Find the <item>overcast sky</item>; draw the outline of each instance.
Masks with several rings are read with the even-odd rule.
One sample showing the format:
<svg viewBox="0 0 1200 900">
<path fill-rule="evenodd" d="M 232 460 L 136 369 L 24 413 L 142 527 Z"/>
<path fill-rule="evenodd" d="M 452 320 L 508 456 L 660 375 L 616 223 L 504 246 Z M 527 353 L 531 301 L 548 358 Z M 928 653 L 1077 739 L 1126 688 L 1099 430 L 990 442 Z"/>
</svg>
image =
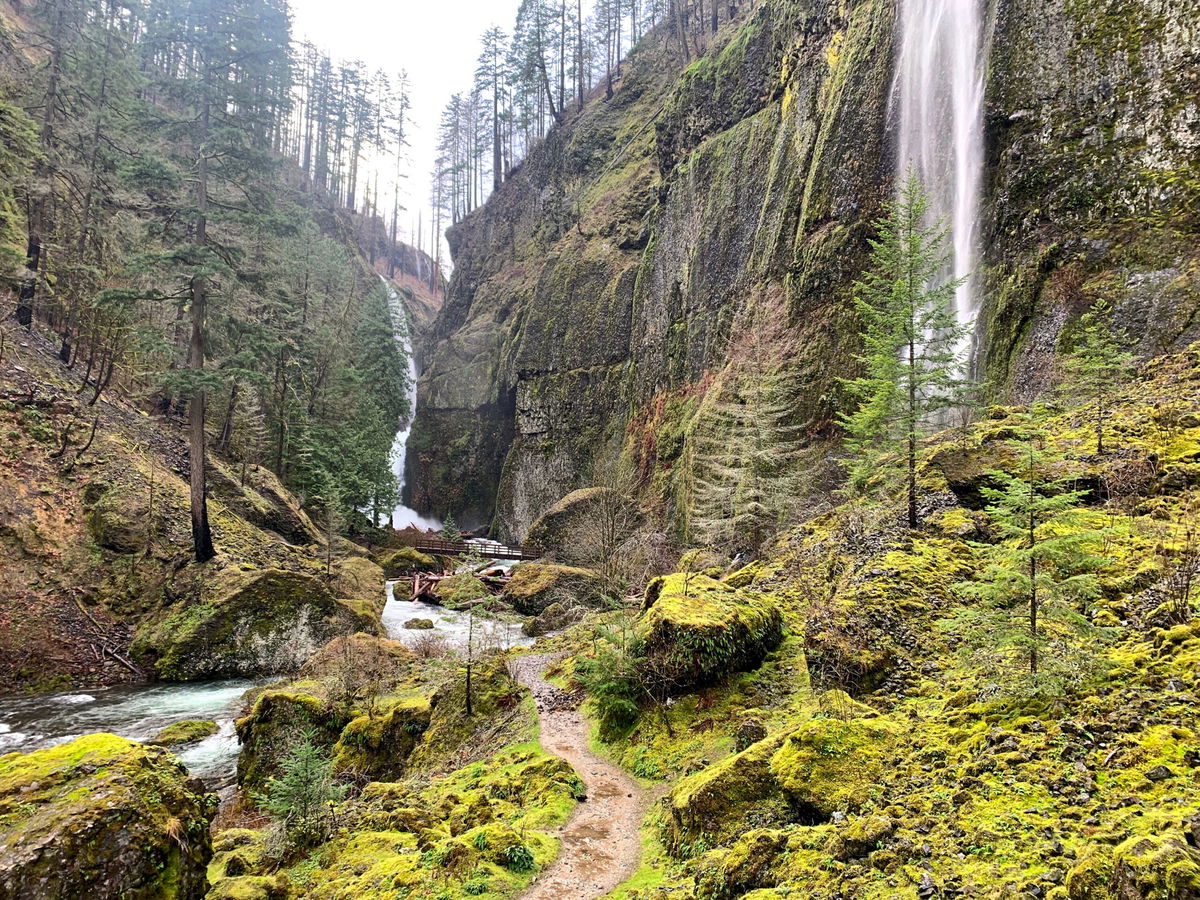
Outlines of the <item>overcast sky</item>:
<svg viewBox="0 0 1200 900">
<path fill-rule="evenodd" d="M 297 40 L 308 40 L 340 59 L 362 59 L 371 69 L 382 68 L 392 74 L 404 68 L 410 77 L 412 106 L 409 193 L 410 223 L 402 223 L 402 231 L 408 231 L 418 208 L 428 209 L 429 173 L 433 167 L 437 125 L 441 110 L 452 94 L 470 88 L 479 52 L 479 38 L 493 23 L 511 31 L 519 0 L 305 0 L 291 0 Z"/>
</svg>

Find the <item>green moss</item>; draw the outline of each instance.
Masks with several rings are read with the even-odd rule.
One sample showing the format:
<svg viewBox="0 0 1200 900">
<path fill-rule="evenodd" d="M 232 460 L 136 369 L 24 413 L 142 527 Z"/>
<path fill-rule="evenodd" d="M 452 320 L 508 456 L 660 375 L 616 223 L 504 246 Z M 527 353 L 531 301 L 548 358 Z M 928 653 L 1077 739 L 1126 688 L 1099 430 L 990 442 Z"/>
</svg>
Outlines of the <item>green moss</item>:
<svg viewBox="0 0 1200 900">
<path fill-rule="evenodd" d="M 184 720 L 168 726 L 158 732 L 148 743 L 161 746 L 170 747 L 192 744 L 218 733 L 219 729 L 216 723 L 210 720 Z"/>
<path fill-rule="evenodd" d="M 555 602 L 564 602 L 572 604 L 591 605 L 598 602 L 602 589 L 602 584 L 598 575 L 588 569 L 549 564 L 525 563 L 516 568 L 504 590 L 504 597 L 520 614 L 537 617 Z"/>
<path fill-rule="evenodd" d="M 112 735 L 95 733 L 46 750 L 0 757 L 0 858 L 4 858 L 5 886 L 12 897 L 135 896 L 149 900 L 200 900 L 207 888 L 206 869 L 212 851 L 208 828 L 216 809 L 216 796 L 197 793 L 185 770 L 166 750 L 144 746 Z"/>
<path fill-rule="evenodd" d="M 763 595 L 739 590 L 705 575 L 681 573 L 655 579 L 647 589 L 645 602 L 648 608 L 639 621 L 637 628 L 653 667 L 670 687 L 678 690 L 709 684 L 720 677 L 756 666 L 782 639 L 783 620 L 779 607 Z"/>
</svg>

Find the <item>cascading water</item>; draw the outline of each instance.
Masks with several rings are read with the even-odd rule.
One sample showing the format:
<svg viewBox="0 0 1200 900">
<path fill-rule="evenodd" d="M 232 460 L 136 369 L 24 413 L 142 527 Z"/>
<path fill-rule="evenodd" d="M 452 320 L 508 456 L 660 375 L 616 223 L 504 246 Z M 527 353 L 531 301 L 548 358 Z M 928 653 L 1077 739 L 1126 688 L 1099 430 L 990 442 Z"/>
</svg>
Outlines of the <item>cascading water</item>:
<svg viewBox="0 0 1200 900">
<path fill-rule="evenodd" d="M 384 279 L 392 308 L 401 327 L 397 329 L 396 338 L 408 361 L 408 395 L 410 412 L 407 420 L 397 434 L 393 445 L 391 459 L 393 473 L 402 492 L 406 482 L 406 463 L 407 445 L 416 411 L 418 372 L 411 338 L 412 328 L 408 314 L 395 289 Z M 434 518 L 423 516 L 401 502 L 393 511 L 391 523 L 394 528 L 401 529 L 412 526 L 423 530 L 439 530 L 442 524 Z"/>
<path fill-rule="evenodd" d="M 899 176 L 912 172 L 919 178 L 929 200 L 928 225 L 944 222 L 950 231 L 951 259 L 944 279 L 966 279 L 956 294 L 956 314 L 961 325 L 973 324 L 979 312 L 977 281 L 974 272 L 977 264 L 983 165 L 984 42 L 981 0 L 900 0 L 899 49 L 894 97 L 899 109 Z M 965 356 L 971 352 L 969 344 L 961 348 Z"/>
</svg>

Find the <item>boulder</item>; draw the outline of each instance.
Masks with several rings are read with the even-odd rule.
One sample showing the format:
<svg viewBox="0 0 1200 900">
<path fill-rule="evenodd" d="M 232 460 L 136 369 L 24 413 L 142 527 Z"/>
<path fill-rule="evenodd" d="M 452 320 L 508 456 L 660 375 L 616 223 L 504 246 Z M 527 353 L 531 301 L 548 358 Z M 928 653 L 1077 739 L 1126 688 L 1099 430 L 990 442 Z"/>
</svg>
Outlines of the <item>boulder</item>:
<svg viewBox="0 0 1200 900">
<path fill-rule="evenodd" d="M 406 621 L 403 626 L 406 630 L 430 630 L 434 629 L 435 625 L 431 619 L 423 618 L 414 618 Z"/>
<path fill-rule="evenodd" d="M 165 749 L 144 746 L 112 735 L 95 733 L 47 750 L 0 756 L 0 899 L 23 900 L 34 898 L 122 897 L 140 900 L 201 900 L 208 892 L 207 867 L 213 852 L 208 828 L 217 808 L 217 798 L 188 776 L 184 767 Z"/>
<path fill-rule="evenodd" d="M 717 845 L 752 828 L 784 825 L 792 819 L 789 802 L 771 770 L 771 758 L 783 743 L 782 735 L 753 744 L 748 748 L 678 782 L 667 798 L 668 817 L 667 844 L 672 853 L 686 856 L 689 848 L 702 840 L 710 846 Z"/>
<path fill-rule="evenodd" d="M 434 587 L 434 594 L 440 603 L 448 608 L 461 608 L 474 602 L 491 596 L 491 592 L 481 579 L 470 573 L 461 573 L 437 582 Z"/>
<path fill-rule="evenodd" d="M 278 773 L 279 764 L 300 734 L 308 734 L 314 744 L 330 750 L 338 740 L 342 730 L 349 720 L 349 713 L 313 694 L 302 690 L 268 689 L 258 696 L 249 714 L 236 722 L 237 735 L 242 748 L 238 761 L 238 784 L 248 792 L 263 791 L 268 779 Z"/>
<path fill-rule="evenodd" d="M 652 672 L 674 690 L 690 690 L 710 684 L 731 673 L 753 669 L 782 640 L 783 620 L 779 607 L 760 593 L 737 589 L 704 575 L 679 573 L 654 579 L 648 587 L 645 600 L 646 609 L 638 623 L 638 632 L 643 641 Z"/>
<path fill-rule="evenodd" d="M 370 677 L 380 683 L 392 684 L 399 680 L 403 670 L 413 658 L 413 654 L 399 642 L 371 634 L 357 633 L 336 638 L 323 647 L 299 669 L 298 676 L 303 679 L 340 679 L 349 672 L 365 677 Z"/>
<path fill-rule="evenodd" d="M 525 616 L 538 616 L 554 603 L 569 605 L 596 605 L 602 596 L 602 583 L 598 574 L 586 569 L 550 564 L 527 563 L 517 567 L 504 589 L 503 597 L 516 610 Z"/>
<path fill-rule="evenodd" d="M 89 534 L 98 546 L 116 553 L 127 554 L 146 551 L 150 534 L 147 527 L 148 500 L 130 487 L 102 482 L 93 482 L 87 486 L 83 494 L 84 515 Z"/>
<path fill-rule="evenodd" d="M 770 769 L 781 789 L 787 793 L 800 818 L 816 822 L 829 820 L 836 812 L 856 811 L 868 800 L 871 790 L 884 775 L 884 758 L 894 739 L 894 726 L 882 719 L 861 718 L 845 721 L 817 716 L 790 732 L 770 760 Z"/>
<path fill-rule="evenodd" d="M 219 728 L 216 722 L 209 720 L 184 720 L 172 724 L 159 731 L 148 743 L 156 746 L 171 747 L 180 747 L 196 743 L 219 732 Z"/>
<path fill-rule="evenodd" d="M 220 572 L 201 600 L 185 603 L 164 618 L 144 625 L 135 638 L 132 651 L 140 658 L 150 660 L 159 678 L 176 681 L 286 674 L 293 672 L 336 636 L 380 629 L 376 618 L 351 603 L 337 599 L 323 581 L 310 575 L 276 569 L 248 572 Z"/>
<path fill-rule="evenodd" d="M 576 561 L 571 549 L 577 544 L 575 533 L 581 528 L 599 517 L 613 518 L 605 513 L 610 505 L 618 506 L 629 518 L 637 515 L 633 505 L 616 490 L 604 487 L 592 487 L 571 492 L 557 502 L 537 519 L 530 528 L 523 542 L 527 546 L 538 548 L 549 558 L 569 562 Z"/>
<path fill-rule="evenodd" d="M 1094 847 L 1084 854 L 1066 876 L 1066 895 L 1069 900 L 1157 900 L 1161 898 L 1200 898 L 1200 853 L 1188 844 L 1184 836 L 1173 831 L 1153 836 L 1147 835 L 1130 837 L 1114 848 Z"/>
<path fill-rule="evenodd" d="M 404 774 L 408 757 L 430 724 L 431 709 L 428 697 L 415 700 L 399 702 L 380 712 L 356 717 L 344 727 L 333 749 L 333 762 L 335 771 L 371 781 L 390 782 L 398 780 Z"/>
<path fill-rule="evenodd" d="M 540 615 L 526 620 L 522 627 L 522 632 L 528 637 L 538 637 L 552 632 L 561 630 L 582 620 L 586 612 L 584 608 L 556 602 L 547 607 Z"/>
<path fill-rule="evenodd" d="M 278 534 L 293 544 L 311 544 L 320 542 L 320 532 L 295 497 L 282 483 L 274 473 L 264 467 L 255 467 L 246 469 L 244 483 L 241 470 L 237 467 L 229 465 L 214 455 L 209 455 L 207 468 L 208 484 L 212 497 L 222 502 L 232 511 L 255 526 Z"/>
<path fill-rule="evenodd" d="M 435 558 L 409 547 L 403 547 L 398 549 L 383 551 L 378 555 L 378 562 L 387 578 L 392 579 L 410 576 L 415 573 L 432 573 L 442 571 L 442 564 Z"/>
<path fill-rule="evenodd" d="M 385 576 L 383 569 L 371 560 L 361 556 L 350 556 L 338 562 L 334 570 L 334 577 L 330 585 L 330 589 L 336 597 L 349 605 L 361 614 L 375 619 L 379 618 L 386 603 Z"/>
</svg>

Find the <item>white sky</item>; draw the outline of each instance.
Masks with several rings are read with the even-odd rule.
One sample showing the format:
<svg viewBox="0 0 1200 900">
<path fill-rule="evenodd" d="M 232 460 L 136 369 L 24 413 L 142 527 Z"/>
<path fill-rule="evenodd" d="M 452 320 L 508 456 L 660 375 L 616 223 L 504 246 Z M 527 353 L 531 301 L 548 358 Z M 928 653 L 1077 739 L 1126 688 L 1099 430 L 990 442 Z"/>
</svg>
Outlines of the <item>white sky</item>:
<svg viewBox="0 0 1200 900">
<path fill-rule="evenodd" d="M 429 243 L 428 209 L 429 177 L 435 158 L 436 131 L 441 110 L 454 92 L 469 90 L 477 63 L 480 36 L 494 23 L 510 32 L 521 0 L 301 0 L 291 0 L 296 40 L 308 40 L 338 59 L 361 59 L 371 69 L 381 68 L 390 73 L 406 70 L 410 78 L 411 111 L 408 192 L 409 221 L 401 220 L 402 237 L 416 243 L 409 233 L 419 210 L 425 210 L 426 251 Z"/>
</svg>

